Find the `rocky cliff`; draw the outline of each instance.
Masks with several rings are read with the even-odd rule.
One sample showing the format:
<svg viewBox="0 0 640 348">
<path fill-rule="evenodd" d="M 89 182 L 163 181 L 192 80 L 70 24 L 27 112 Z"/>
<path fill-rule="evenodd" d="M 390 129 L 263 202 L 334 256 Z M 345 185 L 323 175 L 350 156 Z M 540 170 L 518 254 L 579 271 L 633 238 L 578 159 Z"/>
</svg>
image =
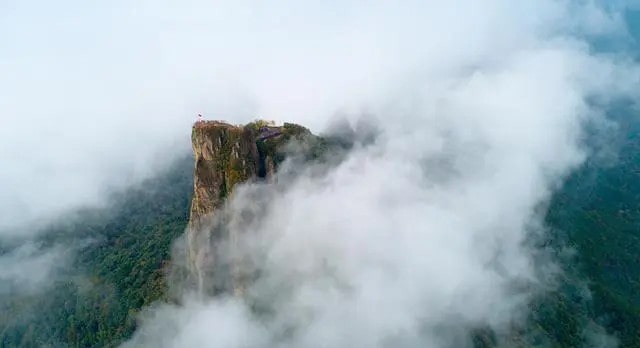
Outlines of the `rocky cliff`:
<svg viewBox="0 0 640 348">
<path fill-rule="evenodd" d="M 282 126 L 275 126 L 263 121 L 258 121 L 245 125 L 239 126 L 217 121 L 207 121 L 194 124 L 192 131 L 192 143 L 195 162 L 193 195 L 187 237 L 187 253 L 189 273 L 193 278 L 198 289 L 205 292 L 231 291 L 238 295 L 242 293 L 244 287 L 238 266 L 225 257 L 225 262 L 220 261 L 219 252 L 215 247 L 217 241 L 236 239 L 225 227 L 224 215 L 222 209 L 226 200 L 234 194 L 234 190 L 238 184 L 255 180 L 268 180 L 272 178 L 278 166 L 284 159 L 290 140 L 295 139 L 304 142 L 321 139 L 312 135 L 308 129 L 298 125 L 286 123 Z M 232 247 L 234 243 L 229 243 L 224 246 Z"/>
<path fill-rule="evenodd" d="M 190 226 L 196 229 L 200 228 L 205 218 L 219 208 L 226 197 L 232 193 L 234 186 L 241 182 L 247 181 L 257 175 L 259 158 L 256 142 L 257 134 L 249 127 L 235 126 L 220 122 L 201 122 L 194 125 L 192 132 L 192 140 L 195 162 L 193 198 L 190 213 Z"/>
</svg>

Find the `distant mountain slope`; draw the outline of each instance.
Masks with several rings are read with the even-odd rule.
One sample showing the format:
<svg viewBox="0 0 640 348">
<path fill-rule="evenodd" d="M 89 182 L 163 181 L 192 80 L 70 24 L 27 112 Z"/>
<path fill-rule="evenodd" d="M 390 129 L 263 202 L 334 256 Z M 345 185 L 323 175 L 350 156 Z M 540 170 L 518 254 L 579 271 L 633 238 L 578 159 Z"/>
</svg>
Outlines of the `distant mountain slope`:
<svg viewBox="0 0 640 348">
<path fill-rule="evenodd" d="M 183 233 L 187 224 L 193 175 L 192 158 L 187 156 L 178 161 L 166 172 L 126 192 L 119 193 L 114 197 L 110 208 L 87 211 L 76 214 L 53 229 L 41 240 L 42 245 L 57 243 L 64 245 L 87 245 L 80 248 L 73 263 L 51 287 L 33 295 L 23 296 L 19 293 L 1 300 L 0 327 L 0 347 L 103 347 L 114 346 L 121 340 L 130 336 L 135 328 L 135 315 L 140 308 L 166 296 L 166 287 L 163 269 L 170 257 L 170 247 L 173 241 Z"/>
<path fill-rule="evenodd" d="M 548 221 L 562 240 L 577 252 L 572 263 L 566 266 L 570 275 L 584 279 L 593 297 L 588 309 L 596 321 L 618 338 L 621 347 L 640 347 L 640 121 L 628 114 L 618 117 L 619 129 L 617 134 L 618 158 L 612 165 L 605 165 L 597 161 L 588 161 L 584 167 L 569 178 L 562 190 L 555 195 L 548 212 Z M 561 304 L 569 310 L 566 314 L 556 310 L 556 316 L 576 316 L 576 300 Z"/>
</svg>

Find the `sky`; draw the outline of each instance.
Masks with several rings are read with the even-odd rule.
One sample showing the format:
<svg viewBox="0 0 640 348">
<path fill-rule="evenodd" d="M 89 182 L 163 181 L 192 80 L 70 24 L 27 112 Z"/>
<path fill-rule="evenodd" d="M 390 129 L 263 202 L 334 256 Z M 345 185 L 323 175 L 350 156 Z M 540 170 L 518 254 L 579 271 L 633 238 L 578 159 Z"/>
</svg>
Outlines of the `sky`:
<svg viewBox="0 0 640 348">
<path fill-rule="evenodd" d="M 488 325 L 499 331 L 526 315 L 526 300 L 549 285 L 556 264 L 525 243 L 530 236 L 545 232 L 538 209 L 563 179 L 592 152 L 582 141 L 585 124 L 609 124 L 603 115 L 609 102 L 637 96 L 639 68 L 624 52 L 596 52 L 590 44 L 594 39 L 631 43 L 622 11 L 636 5 L 630 2 L 568 1 L 447 0 L 390 2 L 380 1 L 288 1 L 118 0 L 106 2 L 6 0 L 0 4 L 0 212 L 2 236 L 27 236 L 47 221 L 70 209 L 101 204 L 109 192 L 149 177 L 175 158 L 189 152 L 189 131 L 197 113 L 238 124 L 258 118 L 297 122 L 320 132 L 337 114 L 378 119 L 384 128 L 376 144 L 354 150 L 343 163 L 320 179 L 304 174 L 275 193 L 272 208 L 259 214 L 261 235 L 245 241 L 239 253 L 250 255 L 255 267 L 266 274 L 250 290 L 255 298 L 272 303 L 279 310 L 271 323 L 260 322 L 238 299 L 188 300 L 183 307 L 162 306 L 152 309 L 134 340 L 152 346 L 264 347 L 366 346 L 371 347 L 458 346 L 460 333 L 475 325 Z M 230 205 L 228 215 L 246 209 L 255 191 L 275 189 L 248 185 Z M 294 326 L 292 337 L 279 339 L 282 329 Z M 241 223 L 229 229 L 252 230 Z M 320 266 L 330 259 L 331 273 Z"/>
</svg>

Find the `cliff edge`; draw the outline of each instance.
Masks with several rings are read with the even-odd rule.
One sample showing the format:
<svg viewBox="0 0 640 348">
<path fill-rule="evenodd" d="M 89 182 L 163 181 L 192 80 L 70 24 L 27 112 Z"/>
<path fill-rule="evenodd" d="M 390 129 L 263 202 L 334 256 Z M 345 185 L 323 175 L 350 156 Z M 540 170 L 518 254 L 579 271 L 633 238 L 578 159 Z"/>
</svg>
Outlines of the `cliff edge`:
<svg viewBox="0 0 640 348">
<path fill-rule="evenodd" d="M 318 139 L 307 129 L 301 126 L 289 123 L 279 126 L 263 121 L 258 121 L 243 125 L 233 125 L 219 121 L 201 121 L 194 124 L 192 131 L 192 144 L 195 160 L 193 193 L 187 235 L 187 245 L 188 271 L 193 278 L 199 291 L 210 292 L 229 291 L 241 296 L 244 287 L 236 265 L 216 262 L 217 255 L 214 247 L 217 240 L 234 237 L 224 230 L 224 218 L 220 213 L 226 199 L 233 195 L 234 190 L 238 184 L 255 180 L 270 180 L 274 175 L 278 166 L 285 158 L 287 144 L 293 139 L 303 140 Z"/>
</svg>

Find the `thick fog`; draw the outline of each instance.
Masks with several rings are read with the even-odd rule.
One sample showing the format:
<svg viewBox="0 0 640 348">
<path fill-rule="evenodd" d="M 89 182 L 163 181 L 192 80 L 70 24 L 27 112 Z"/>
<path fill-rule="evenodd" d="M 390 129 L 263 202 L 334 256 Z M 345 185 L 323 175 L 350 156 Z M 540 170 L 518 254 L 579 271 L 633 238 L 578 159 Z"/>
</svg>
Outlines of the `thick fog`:
<svg viewBox="0 0 640 348">
<path fill-rule="evenodd" d="M 239 243 L 262 275 L 248 290 L 249 295 L 275 310 L 268 321 L 261 320 L 240 299 L 185 299 L 183 306 L 160 306 L 148 312 L 132 343 L 158 347 L 442 347 L 465 346 L 468 329 L 489 326 L 502 333 L 525 317 L 527 300 L 554 284 L 555 263 L 533 244 L 543 230 L 540 208 L 560 182 L 590 154 L 582 139 L 585 125 L 606 123 L 603 113 L 609 103 L 638 93 L 638 67 L 621 53 L 598 53 L 588 44 L 593 40 L 629 41 L 621 13 L 625 2 L 486 0 L 381 2 L 335 1 L 113 1 L 100 5 L 68 0 L 54 2 L 9 0 L 0 5 L 0 120 L 0 229 L 11 235 L 28 233 L 29 228 L 72 208 L 101 203 L 106 192 L 150 176 L 173 157 L 189 151 L 189 130 L 196 114 L 239 123 L 259 118 L 298 122 L 318 132 L 338 113 L 356 119 L 364 114 L 379 121 L 381 133 L 373 145 L 353 150 L 345 161 L 321 178 L 304 175 L 280 188 L 244 187 L 230 204 L 230 215 L 249 206 L 256 191 L 270 195 L 269 207 L 245 233 L 253 237 Z"/>
</svg>

